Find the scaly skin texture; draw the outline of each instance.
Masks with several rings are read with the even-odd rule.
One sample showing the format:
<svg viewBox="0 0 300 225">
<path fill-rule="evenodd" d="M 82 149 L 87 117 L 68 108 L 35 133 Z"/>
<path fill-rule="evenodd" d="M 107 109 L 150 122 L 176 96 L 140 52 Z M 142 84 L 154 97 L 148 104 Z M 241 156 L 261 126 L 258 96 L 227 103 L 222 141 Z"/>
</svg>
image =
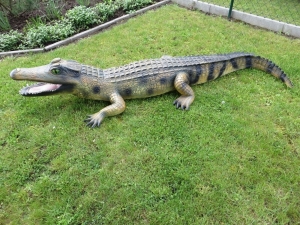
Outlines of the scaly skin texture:
<svg viewBox="0 0 300 225">
<path fill-rule="evenodd" d="M 159 95 L 173 90 L 177 90 L 182 95 L 172 103 L 178 108 L 188 109 L 194 100 L 195 96 L 193 91 L 190 85 L 201 84 L 237 70 L 248 68 L 255 68 L 267 72 L 280 79 L 289 87 L 292 87 L 292 83 L 286 75 L 277 65 L 266 59 L 247 53 L 230 53 L 221 55 L 174 57 L 165 57 L 134 62 L 127 65 L 102 70 L 91 66 L 81 64 L 72 60 L 65 60 L 58 58 L 52 60 L 48 65 L 32 68 L 14 69 L 10 74 L 11 78 L 17 80 L 26 80 L 42 82 L 24 88 L 20 90 L 20 94 L 26 97 L 51 95 L 61 93 L 70 93 L 83 98 L 98 100 L 110 101 L 112 103 L 98 112 L 89 116 L 86 120 L 87 124 L 93 127 L 99 126 L 105 117 L 112 116 L 122 113 L 125 109 L 125 103 L 124 99 L 143 98 Z"/>
</svg>

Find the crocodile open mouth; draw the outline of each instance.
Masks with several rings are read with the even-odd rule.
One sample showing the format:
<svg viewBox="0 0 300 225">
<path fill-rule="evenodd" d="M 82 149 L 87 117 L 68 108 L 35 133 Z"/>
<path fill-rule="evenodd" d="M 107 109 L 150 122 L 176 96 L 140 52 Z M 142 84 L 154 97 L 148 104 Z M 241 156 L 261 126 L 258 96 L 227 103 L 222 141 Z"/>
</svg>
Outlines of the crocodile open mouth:
<svg viewBox="0 0 300 225">
<path fill-rule="evenodd" d="M 72 89 L 73 85 L 65 84 L 56 84 L 48 83 L 40 82 L 42 83 L 37 83 L 29 86 L 29 85 L 21 89 L 19 92 L 22 96 L 30 97 L 31 96 L 41 96 L 57 94 L 57 93 L 65 91 L 70 90 Z"/>
</svg>

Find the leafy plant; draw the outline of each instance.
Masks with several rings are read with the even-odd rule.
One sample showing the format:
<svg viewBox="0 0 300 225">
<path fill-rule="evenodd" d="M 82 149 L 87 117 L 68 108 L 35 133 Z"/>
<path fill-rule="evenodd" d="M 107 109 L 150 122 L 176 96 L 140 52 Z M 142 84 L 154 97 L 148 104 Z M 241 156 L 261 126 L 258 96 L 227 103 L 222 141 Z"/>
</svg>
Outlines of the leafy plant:
<svg viewBox="0 0 300 225">
<path fill-rule="evenodd" d="M 122 0 L 121 3 L 121 5 L 123 9 L 126 13 L 133 11 L 135 11 L 142 8 L 143 7 L 152 3 L 152 0 Z"/>
<path fill-rule="evenodd" d="M 66 13 L 66 17 L 71 23 L 76 30 L 81 30 L 86 29 L 97 23 L 99 20 L 99 18 L 97 14 L 92 8 L 88 8 L 85 6 L 77 6 L 70 10 Z"/>
<path fill-rule="evenodd" d="M 113 3 L 118 1 L 108 0 L 103 0 L 103 3 L 110 4 L 115 4 Z"/>
<path fill-rule="evenodd" d="M 105 22 L 106 21 L 111 17 L 113 16 L 116 11 L 117 11 L 119 7 L 118 5 L 112 2 L 110 3 L 100 3 L 96 5 L 95 5 L 94 9 L 100 18 L 101 22 Z"/>
<path fill-rule="evenodd" d="M 26 32 L 28 30 L 39 27 L 39 26 L 46 25 L 46 23 L 43 19 L 42 17 L 34 17 L 30 18 L 27 22 L 26 27 L 25 25 L 24 30 Z"/>
<path fill-rule="evenodd" d="M 77 3 L 82 6 L 89 6 L 90 4 L 90 0 L 76 0 Z"/>
<path fill-rule="evenodd" d="M 11 27 L 7 17 L 1 10 L 0 13 L 0 31 L 7 31 L 11 29 Z"/>
<path fill-rule="evenodd" d="M 62 17 L 62 13 L 60 9 L 60 7 L 64 4 L 62 0 L 49 0 L 46 5 L 45 12 L 46 10 L 46 15 L 48 19 L 57 19 L 61 17 Z"/>
<path fill-rule="evenodd" d="M 13 49 L 17 49 L 17 48 L 20 43 L 20 41 L 23 35 L 20 33 L 16 31 L 11 31 L 8 33 L 4 34 L 0 34 L 0 51 L 9 51 Z"/>
<path fill-rule="evenodd" d="M 65 20 L 59 21 L 52 25 L 48 25 L 44 24 L 40 26 L 36 27 L 34 27 L 28 30 L 25 37 L 24 44 L 30 48 L 37 47 L 37 46 L 42 47 L 46 44 L 49 43 L 61 40 L 68 37 L 73 34 L 74 34 L 75 31 L 72 25 L 69 21 Z"/>
</svg>

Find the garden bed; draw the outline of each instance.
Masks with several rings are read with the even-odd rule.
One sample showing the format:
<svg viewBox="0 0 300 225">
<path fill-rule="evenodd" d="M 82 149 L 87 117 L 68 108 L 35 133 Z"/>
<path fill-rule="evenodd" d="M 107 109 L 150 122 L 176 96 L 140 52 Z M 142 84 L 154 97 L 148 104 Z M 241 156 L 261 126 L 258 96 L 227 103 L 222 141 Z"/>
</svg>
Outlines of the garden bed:
<svg viewBox="0 0 300 225">
<path fill-rule="evenodd" d="M 4 52 L 11 51 L 41 48 L 53 43 L 63 40 L 76 34 L 117 18 L 158 2 L 163 0 L 140 0 L 136 1 L 132 0 L 102 1 L 97 0 L 89 1 L 88 6 L 84 5 L 78 5 L 78 0 L 69 0 L 52 7 L 50 11 L 48 4 L 44 3 L 37 9 L 36 9 L 22 13 L 18 16 L 9 16 L 9 22 L 12 29 L 8 32 L 0 34 L 0 51 Z"/>
</svg>

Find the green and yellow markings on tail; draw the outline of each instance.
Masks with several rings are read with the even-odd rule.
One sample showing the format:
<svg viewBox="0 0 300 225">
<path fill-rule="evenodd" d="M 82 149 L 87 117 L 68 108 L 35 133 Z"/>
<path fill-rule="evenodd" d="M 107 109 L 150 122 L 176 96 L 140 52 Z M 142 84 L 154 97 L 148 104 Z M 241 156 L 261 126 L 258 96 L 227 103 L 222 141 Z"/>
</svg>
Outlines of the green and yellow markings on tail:
<svg viewBox="0 0 300 225">
<path fill-rule="evenodd" d="M 271 61 L 267 59 L 263 58 L 259 56 L 249 55 L 234 57 L 227 60 L 212 62 L 199 65 L 194 69 L 190 78 L 190 83 L 191 85 L 204 83 L 215 79 L 235 71 L 244 69 L 248 68 L 252 68 L 260 70 L 270 74 L 279 79 L 283 81 L 288 87 L 292 87 L 293 85 L 282 69 L 275 64 Z"/>
<path fill-rule="evenodd" d="M 271 61 L 265 58 L 263 58 L 259 56 L 254 56 L 252 59 L 253 66 L 251 67 L 253 68 L 261 70 L 266 72 L 281 80 L 283 82 L 289 87 L 292 88 L 293 86 L 292 82 L 290 80 L 281 68 Z"/>
<path fill-rule="evenodd" d="M 198 84 L 205 83 L 205 82 L 213 80 L 224 75 L 241 69 L 250 68 L 252 65 L 250 56 L 246 56 L 244 57 L 232 58 L 228 60 L 225 60 L 217 62 L 208 63 L 200 65 L 197 66 L 196 71 L 193 72 L 196 73 L 196 77 L 199 79 L 195 82 L 194 83 L 192 79 L 190 84 Z"/>
</svg>

